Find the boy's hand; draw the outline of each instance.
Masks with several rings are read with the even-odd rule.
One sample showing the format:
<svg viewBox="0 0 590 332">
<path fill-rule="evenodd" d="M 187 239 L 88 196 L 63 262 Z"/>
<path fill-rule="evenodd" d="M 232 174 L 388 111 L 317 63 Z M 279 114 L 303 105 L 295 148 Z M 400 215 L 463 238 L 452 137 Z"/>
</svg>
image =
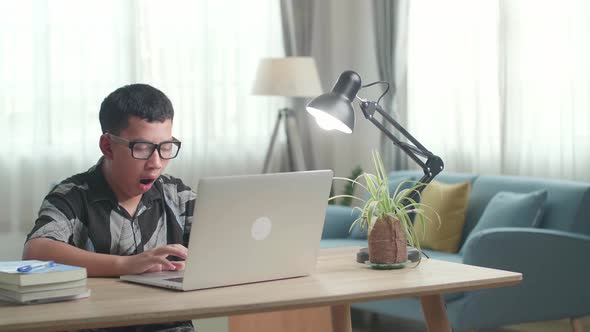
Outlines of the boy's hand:
<svg viewBox="0 0 590 332">
<path fill-rule="evenodd" d="M 139 274 L 147 272 L 153 272 L 181 270 L 184 269 L 184 262 L 168 261 L 166 257 L 171 256 L 175 256 L 185 260 L 187 256 L 187 248 L 180 244 L 169 244 L 145 251 L 143 253 L 131 256 L 121 256 L 121 267 L 122 275 L 127 274 Z"/>
</svg>

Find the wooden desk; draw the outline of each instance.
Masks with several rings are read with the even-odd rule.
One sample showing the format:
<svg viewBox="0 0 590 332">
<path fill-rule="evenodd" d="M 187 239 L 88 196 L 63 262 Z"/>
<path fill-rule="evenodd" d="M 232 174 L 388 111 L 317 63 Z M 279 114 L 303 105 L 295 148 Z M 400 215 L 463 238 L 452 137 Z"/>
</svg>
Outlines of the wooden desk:
<svg viewBox="0 0 590 332">
<path fill-rule="evenodd" d="M 441 293 L 517 284 L 522 278 L 521 273 L 516 273 L 433 260 L 424 260 L 419 267 L 385 271 L 373 270 L 367 266 L 354 262 L 358 248 L 323 249 L 318 259 L 317 273 L 307 277 L 188 292 L 181 292 L 127 283 L 117 279 L 99 278 L 88 279 L 93 294 L 87 299 L 47 304 L 24 306 L 0 304 L 0 330 L 41 330 L 46 331 L 131 325 L 273 311 L 327 306 L 331 308 L 333 330 L 338 331 L 350 331 L 350 303 L 413 296 L 420 296 L 429 328 L 433 331 L 450 331 Z"/>
</svg>

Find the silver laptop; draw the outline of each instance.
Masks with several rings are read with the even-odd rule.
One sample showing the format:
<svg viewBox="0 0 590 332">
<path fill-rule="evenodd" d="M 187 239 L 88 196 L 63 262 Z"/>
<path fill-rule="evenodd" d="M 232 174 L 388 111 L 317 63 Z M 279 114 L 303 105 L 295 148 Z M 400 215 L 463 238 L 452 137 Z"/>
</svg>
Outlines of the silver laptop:
<svg viewBox="0 0 590 332">
<path fill-rule="evenodd" d="M 311 274 L 315 268 L 333 174 L 331 170 L 203 178 L 199 182 L 185 270 L 120 276 L 122 280 L 187 291 L 192 290 L 304 276 Z"/>
</svg>

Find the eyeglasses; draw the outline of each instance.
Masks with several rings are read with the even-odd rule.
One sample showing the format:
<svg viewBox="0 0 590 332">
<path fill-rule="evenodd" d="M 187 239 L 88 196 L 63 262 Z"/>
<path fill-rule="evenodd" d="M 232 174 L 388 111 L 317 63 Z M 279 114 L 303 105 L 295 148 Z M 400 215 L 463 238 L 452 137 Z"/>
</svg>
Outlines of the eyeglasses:
<svg viewBox="0 0 590 332">
<path fill-rule="evenodd" d="M 140 141 L 129 141 L 127 140 L 112 134 L 106 134 L 114 141 L 126 145 L 130 148 L 132 157 L 135 159 L 143 160 L 147 160 L 151 157 L 155 150 L 157 150 L 160 158 L 163 159 L 172 159 L 177 156 L 182 143 L 173 137 L 173 141 L 165 141 L 158 144 Z"/>
</svg>

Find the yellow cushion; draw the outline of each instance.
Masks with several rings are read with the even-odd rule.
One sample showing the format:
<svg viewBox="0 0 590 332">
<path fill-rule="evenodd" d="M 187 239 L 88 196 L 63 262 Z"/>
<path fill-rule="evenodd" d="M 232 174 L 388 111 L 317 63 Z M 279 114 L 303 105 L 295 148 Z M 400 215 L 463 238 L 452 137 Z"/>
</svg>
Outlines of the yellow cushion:
<svg viewBox="0 0 590 332">
<path fill-rule="evenodd" d="M 434 180 L 423 190 L 420 202 L 432 208 L 433 209 L 425 208 L 425 216 L 427 219 L 425 222 L 425 234 L 423 234 L 422 224 L 415 223 L 416 233 L 422 247 L 444 252 L 455 253 L 458 251 L 465 221 L 465 217 L 471 186 L 470 181 L 454 184 L 445 184 Z M 440 217 L 440 224 L 436 215 L 432 210 L 436 211 Z"/>
</svg>

